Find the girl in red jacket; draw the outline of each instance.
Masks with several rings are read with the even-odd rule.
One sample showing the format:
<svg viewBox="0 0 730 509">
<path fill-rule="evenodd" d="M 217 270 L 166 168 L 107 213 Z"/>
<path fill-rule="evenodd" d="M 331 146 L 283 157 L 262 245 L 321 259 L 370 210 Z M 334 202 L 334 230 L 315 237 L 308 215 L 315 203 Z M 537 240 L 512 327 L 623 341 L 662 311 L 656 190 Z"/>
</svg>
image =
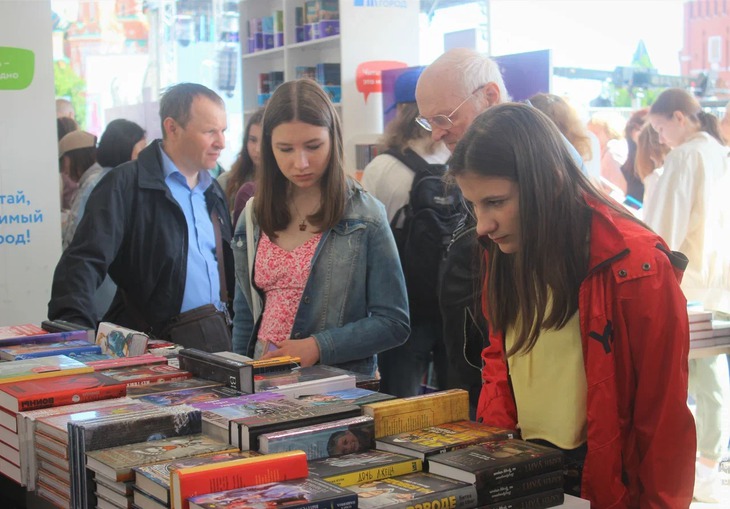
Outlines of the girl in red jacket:
<svg viewBox="0 0 730 509">
<path fill-rule="evenodd" d="M 491 425 L 520 428 L 523 438 L 558 447 L 566 452 L 566 491 L 590 500 L 593 508 L 688 507 L 692 496 L 695 447 L 694 423 L 687 405 L 688 322 L 685 299 L 679 285 L 687 258 L 669 250 L 663 240 L 619 206 L 595 189 L 577 167 L 552 121 L 534 108 L 519 104 L 493 106 L 477 118 L 456 148 L 450 162 L 450 171 L 472 208 L 477 221 L 477 232 L 484 247 L 485 272 L 482 308 L 490 329 L 489 345 L 483 350 L 483 385 L 477 415 L 479 420 Z"/>
</svg>

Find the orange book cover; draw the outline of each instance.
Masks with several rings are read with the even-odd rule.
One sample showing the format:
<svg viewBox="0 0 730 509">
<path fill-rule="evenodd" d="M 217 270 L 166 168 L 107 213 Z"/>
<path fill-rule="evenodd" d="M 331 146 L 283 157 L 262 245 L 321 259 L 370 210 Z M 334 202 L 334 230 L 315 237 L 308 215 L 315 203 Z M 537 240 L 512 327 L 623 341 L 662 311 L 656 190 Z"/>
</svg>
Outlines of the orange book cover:
<svg viewBox="0 0 730 509">
<path fill-rule="evenodd" d="M 288 451 L 288 452 L 236 459 L 228 461 L 170 470 L 170 495 L 172 509 L 189 509 L 188 499 L 194 496 L 224 491 L 261 484 L 304 478 L 308 477 L 307 455 L 302 451 Z"/>
</svg>

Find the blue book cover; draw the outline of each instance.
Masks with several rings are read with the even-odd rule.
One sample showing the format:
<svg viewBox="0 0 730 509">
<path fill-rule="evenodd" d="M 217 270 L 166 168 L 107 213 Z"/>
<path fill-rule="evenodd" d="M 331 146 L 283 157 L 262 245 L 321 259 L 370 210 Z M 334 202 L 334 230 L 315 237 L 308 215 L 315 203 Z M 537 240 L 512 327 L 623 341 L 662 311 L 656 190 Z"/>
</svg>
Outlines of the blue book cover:
<svg viewBox="0 0 730 509">
<path fill-rule="evenodd" d="M 7 360 L 17 360 L 57 355 L 65 355 L 70 357 L 74 357 L 81 354 L 88 354 L 90 353 L 101 354 L 101 348 L 85 340 L 77 340 L 60 341 L 53 343 L 34 343 L 28 344 L 10 345 L 0 348 L 0 358 Z"/>
</svg>

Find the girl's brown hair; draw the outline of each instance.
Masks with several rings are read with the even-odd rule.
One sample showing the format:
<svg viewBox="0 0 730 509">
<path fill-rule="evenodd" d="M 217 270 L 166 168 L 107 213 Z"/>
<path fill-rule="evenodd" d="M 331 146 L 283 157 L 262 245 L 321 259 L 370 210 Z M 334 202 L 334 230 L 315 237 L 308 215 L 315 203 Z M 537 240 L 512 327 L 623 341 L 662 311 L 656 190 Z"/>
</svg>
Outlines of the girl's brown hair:
<svg viewBox="0 0 730 509">
<path fill-rule="evenodd" d="M 703 111 L 698 101 L 688 92 L 682 89 L 676 88 L 671 88 L 662 92 L 652 105 L 649 114 L 660 116 L 670 119 L 676 111 L 680 112 L 692 122 L 699 126 L 700 130 L 706 132 L 715 138 L 720 144 L 725 145 L 719 126 L 719 120 L 713 115 Z"/>
<path fill-rule="evenodd" d="M 242 141 L 242 147 L 236 160 L 231 167 L 230 171 L 231 173 L 227 181 L 225 192 L 228 202 L 231 211 L 234 207 L 236 194 L 242 185 L 247 182 L 254 180 L 256 167 L 248 151 L 248 140 L 252 126 L 261 124 L 264 111 L 262 107 L 250 116 L 245 128 Z"/>
<path fill-rule="evenodd" d="M 308 124 L 327 128 L 329 132 L 331 152 L 328 165 L 320 182 L 322 197 L 319 210 L 305 219 L 323 231 L 332 228 L 342 217 L 344 213 L 347 189 L 344 168 L 342 133 L 340 120 L 328 95 L 316 82 L 310 79 L 300 79 L 283 83 L 275 90 L 265 109 L 261 145 L 262 166 L 255 195 L 254 210 L 261 228 L 270 238 L 276 238 L 275 232 L 283 230 L 289 225 L 291 218 L 287 201 L 289 182 L 279 168 L 274 155 L 271 140 L 273 130 L 281 124 L 298 121 Z"/>
<path fill-rule="evenodd" d="M 591 141 L 586 128 L 575 110 L 563 99 L 557 95 L 546 93 L 538 93 L 529 99 L 530 103 L 545 114 L 553 121 L 560 131 L 569 141 L 584 160 L 591 160 L 593 156 L 591 146 Z"/>
<path fill-rule="evenodd" d="M 664 159 L 670 150 L 670 148 L 659 141 L 659 136 L 650 124 L 646 124 L 639 133 L 636 152 L 635 165 L 635 170 L 637 175 L 642 181 L 648 176 L 657 168 L 663 165 Z"/>
</svg>

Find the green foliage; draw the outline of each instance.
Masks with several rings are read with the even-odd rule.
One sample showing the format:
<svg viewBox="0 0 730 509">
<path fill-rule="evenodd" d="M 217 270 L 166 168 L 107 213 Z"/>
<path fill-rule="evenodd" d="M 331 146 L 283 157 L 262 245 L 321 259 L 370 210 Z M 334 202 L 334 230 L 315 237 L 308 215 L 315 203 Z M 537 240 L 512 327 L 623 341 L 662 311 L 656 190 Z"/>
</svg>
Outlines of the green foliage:
<svg viewBox="0 0 730 509">
<path fill-rule="evenodd" d="M 634 97 L 640 97 L 641 108 L 650 106 L 664 89 L 651 88 L 649 89 L 637 88 L 617 87 L 614 91 L 614 107 L 633 107 L 633 102 Z"/>
<path fill-rule="evenodd" d="M 86 104 L 84 94 L 86 87 L 85 80 L 78 75 L 67 62 L 61 60 L 54 63 L 54 71 L 55 91 L 56 97 L 68 98 L 71 102 L 75 111 L 75 118 L 81 129 L 85 128 L 86 112 Z"/>
</svg>

